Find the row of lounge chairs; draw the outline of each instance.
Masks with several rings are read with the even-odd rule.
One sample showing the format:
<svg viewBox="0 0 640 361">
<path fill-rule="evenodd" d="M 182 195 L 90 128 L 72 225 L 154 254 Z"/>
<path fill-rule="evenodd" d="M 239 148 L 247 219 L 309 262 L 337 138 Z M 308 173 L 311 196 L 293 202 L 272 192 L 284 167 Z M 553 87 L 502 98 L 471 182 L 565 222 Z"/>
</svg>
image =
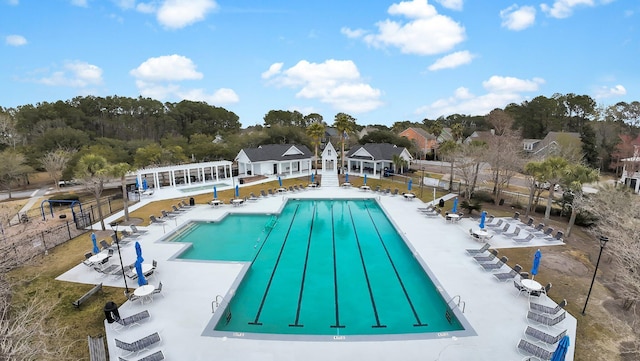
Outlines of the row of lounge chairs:
<svg viewBox="0 0 640 361">
<path fill-rule="evenodd" d="M 552 235 L 554 229 L 548 226 L 546 230 L 543 228 L 547 227 L 543 223 L 539 223 L 537 226 L 533 226 L 534 222 L 534 219 L 530 217 L 526 223 L 520 221 L 518 212 L 517 211 L 511 221 L 503 219 L 497 219 L 492 215 L 489 216 L 485 225 L 487 227 L 492 229 L 495 233 L 500 234 L 505 237 L 512 238 L 515 243 L 527 243 L 537 237 L 550 241 L 559 241 L 563 242 L 563 231 L 557 231 L 555 235 Z M 529 234 L 525 237 L 516 238 L 524 228 L 529 228 L 528 230 Z M 513 223 L 514 220 L 519 222 L 516 224 Z M 508 231 L 513 227 L 513 231 Z"/>
<path fill-rule="evenodd" d="M 567 329 L 556 328 L 566 317 L 566 311 L 563 311 L 567 304 L 566 298 L 554 307 L 531 302 L 527 314 L 527 320 L 530 325 L 524 330 L 524 338 L 520 339 L 516 347 L 520 353 L 527 356 L 533 356 L 541 360 L 551 360 L 557 343 L 567 334 Z M 545 327 L 544 331 L 536 327 Z"/>
<path fill-rule="evenodd" d="M 159 334 L 160 333 L 156 332 L 137 340 L 130 343 L 121 340 L 117 338 L 115 339 L 116 347 L 122 350 L 128 352 L 122 356 L 127 356 L 135 354 L 139 354 L 150 349 L 160 343 L 161 339 Z M 139 360 L 149 361 L 156 360 L 154 361 L 164 360 L 161 350 L 157 356 L 158 352 L 155 353 Z M 121 356 L 119 360 L 125 360 Z"/>
</svg>

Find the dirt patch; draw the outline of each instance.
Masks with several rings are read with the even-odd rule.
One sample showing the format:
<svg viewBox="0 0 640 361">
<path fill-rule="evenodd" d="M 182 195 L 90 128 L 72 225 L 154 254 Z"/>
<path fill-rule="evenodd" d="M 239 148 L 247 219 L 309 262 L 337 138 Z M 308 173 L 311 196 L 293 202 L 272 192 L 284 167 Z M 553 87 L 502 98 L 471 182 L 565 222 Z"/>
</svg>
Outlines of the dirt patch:
<svg viewBox="0 0 640 361">
<path fill-rule="evenodd" d="M 590 272 L 588 268 L 581 262 L 573 257 L 572 255 L 563 253 L 553 253 L 545 252 L 544 261 L 544 267 L 561 272 L 565 274 L 572 274 L 579 277 L 588 276 Z"/>
</svg>

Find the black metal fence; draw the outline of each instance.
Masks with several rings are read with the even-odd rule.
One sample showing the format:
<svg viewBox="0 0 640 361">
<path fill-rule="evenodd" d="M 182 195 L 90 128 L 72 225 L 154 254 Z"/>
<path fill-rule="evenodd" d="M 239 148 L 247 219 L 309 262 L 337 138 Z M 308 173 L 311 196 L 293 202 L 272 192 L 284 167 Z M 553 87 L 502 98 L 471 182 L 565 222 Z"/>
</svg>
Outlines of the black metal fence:
<svg viewBox="0 0 640 361">
<path fill-rule="evenodd" d="M 39 254 L 46 254 L 52 248 L 85 233 L 92 224 L 100 219 L 96 200 L 82 203 L 82 209 L 78 204 L 72 208 L 67 205 L 50 207 L 45 202 L 44 207 L 33 208 L 25 212 L 19 212 L 2 223 L 2 241 L 0 245 L 0 255 L 6 258 L 2 264 L 9 268 L 16 267 Z M 100 206 L 104 218 L 123 209 L 123 204 L 121 196 L 109 196 L 101 199 Z M 52 224 L 48 222 L 53 218 L 59 219 L 65 223 Z M 129 200 L 129 205 L 135 204 L 139 199 Z M 15 227 L 23 227 L 17 233 Z M 11 229 L 3 226 L 8 225 Z"/>
<path fill-rule="evenodd" d="M 77 229 L 71 221 L 66 222 L 43 230 L 30 229 L 27 225 L 24 230 L 17 236 L 6 238 L 0 248 L 0 253 L 4 258 L 3 266 L 8 269 L 14 268 L 40 254 L 47 254 L 48 250 L 88 231 L 84 229 Z"/>
</svg>

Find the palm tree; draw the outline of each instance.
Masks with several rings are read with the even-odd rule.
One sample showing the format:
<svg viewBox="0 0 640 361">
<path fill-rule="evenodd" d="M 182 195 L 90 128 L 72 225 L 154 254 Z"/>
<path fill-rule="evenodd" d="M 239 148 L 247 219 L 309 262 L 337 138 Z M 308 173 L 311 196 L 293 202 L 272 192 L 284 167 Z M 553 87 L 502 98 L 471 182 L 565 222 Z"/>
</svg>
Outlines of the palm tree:
<svg viewBox="0 0 640 361">
<path fill-rule="evenodd" d="M 311 138 L 315 149 L 315 161 L 314 168 L 318 169 L 317 168 L 318 152 L 318 148 L 320 141 L 324 135 L 325 129 L 324 125 L 320 122 L 314 122 L 308 126 L 306 131 L 307 135 Z"/>
<path fill-rule="evenodd" d="M 455 154 L 458 149 L 458 145 L 455 141 L 451 140 L 447 140 L 441 144 L 440 149 L 441 155 L 450 162 L 450 171 L 449 190 L 452 190 L 453 185 L 454 171 L 454 166 Z"/>
<path fill-rule="evenodd" d="M 403 172 L 403 168 L 407 163 L 405 159 L 398 154 L 394 154 L 393 157 L 392 161 L 394 165 L 394 173 L 396 173 L 400 174 Z"/>
<path fill-rule="evenodd" d="M 443 125 L 438 121 L 434 121 L 428 129 L 430 133 L 434 135 L 436 139 L 436 143 L 433 149 L 434 161 L 436 160 L 436 152 L 438 144 L 438 139 L 442 133 L 443 131 Z"/>
<path fill-rule="evenodd" d="M 544 177 L 546 181 L 550 186 L 549 191 L 549 195 L 547 199 L 547 203 L 544 220 L 547 221 L 550 219 L 550 213 L 553 199 L 555 192 L 554 188 L 560 181 L 567 170 L 569 165 L 568 161 L 563 158 L 559 157 L 550 157 L 541 162 Z"/>
<path fill-rule="evenodd" d="M 85 154 L 79 161 L 76 167 L 76 176 L 81 179 L 82 179 L 86 189 L 94 195 L 102 229 L 102 230 L 106 230 L 100 199 L 101 194 L 104 189 L 104 183 L 109 174 L 109 168 L 107 160 L 101 156 L 93 154 Z"/>
<path fill-rule="evenodd" d="M 341 166 L 344 170 L 345 159 L 344 155 L 345 143 L 349 133 L 351 133 L 355 130 L 356 122 L 355 124 L 356 119 L 349 115 L 344 113 L 339 113 L 335 116 L 334 125 L 340 134 L 341 140 Z"/>
<path fill-rule="evenodd" d="M 121 187 L 123 196 L 123 200 L 124 220 L 129 222 L 128 199 L 128 193 L 126 187 L 126 175 L 133 171 L 133 167 L 127 163 L 119 163 L 112 166 L 109 173 L 114 176 L 120 179 L 121 183 Z"/>
<path fill-rule="evenodd" d="M 569 191 L 573 192 L 574 196 L 574 200 L 582 194 L 582 188 L 583 184 L 596 181 L 599 177 L 599 172 L 595 169 L 579 164 L 574 165 L 569 165 L 563 178 L 563 184 L 565 184 Z M 574 226 L 577 213 L 576 208 L 577 204 L 571 204 L 571 213 L 568 225 L 566 231 L 566 237 L 570 236 L 573 224 Z"/>
</svg>

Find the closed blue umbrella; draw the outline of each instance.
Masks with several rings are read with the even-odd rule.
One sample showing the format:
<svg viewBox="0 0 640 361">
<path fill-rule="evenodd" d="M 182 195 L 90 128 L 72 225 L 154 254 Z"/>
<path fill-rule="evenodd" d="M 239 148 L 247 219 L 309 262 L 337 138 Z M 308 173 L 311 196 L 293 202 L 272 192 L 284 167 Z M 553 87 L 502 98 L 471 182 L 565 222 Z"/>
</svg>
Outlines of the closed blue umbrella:
<svg viewBox="0 0 640 361">
<path fill-rule="evenodd" d="M 139 182 L 138 178 L 136 178 L 135 183 L 135 188 L 136 190 L 140 188 Z"/>
<path fill-rule="evenodd" d="M 236 185 L 235 190 L 235 197 L 238 198 L 239 196 L 239 185 Z"/>
<path fill-rule="evenodd" d="M 457 213 L 458 202 L 458 198 L 455 198 L 453 204 L 452 213 Z"/>
<path fill-rule="evenodd" d="M 313 172 L 311 175 L 311 183 L 314 183 L 314 181 L 315 177 L 314 179 L 315 174 Z"/>
<path fill-rule="evenodd" d="M 280 176 L 278 176 L 278 178 L 279 186 L 282 187 L 282 180 Z"/>
<path fill-rule="evenodd" d="M 91 234 L 91 238 L 93 245 L 93 250 L 92 250 L 94 254 L 96 254 L 100 252 L 100 250 L 97 244 L 97 239 L 95 233 L 93 233 Z"/>
<path fill-rule="evenodd" d="M 216 199 L 217 199 L 217 189 L 215 185 L 213 188 L 213 198 Z"/>
<path fill-rule="evenodd" d="M 139 261 L 140 263 L 144 262 L 144 260 L 142 256 L 142 253 L 141 246 L 137 240 L 135 244 L 136 258 L 137 256 L 136 261 L 137 262 Z"/>
<path fill-rule="evenodd" d="M 147 284 L 148 283 L 142 271 L 142 261 L 138 260 L 135 263 L 135 267 L 137 275 L 137 281 L 139 286 L 143 286 Z"/>
<path fill-rule="evenodd" d="M 565 335 L 559 342 L 557 347 L 552 356 L 551 361 L 564 361 L 570 344 L 570 341 L 569 336 Z"/>
<path fill-rule="evenodd" d="M 347 172 L 345 175 L 345 182 L 347 182 L 348 184 L 349 180 L 349 175 Z"/>
<path fill-rule="evenodd" d="M 531 271 L 532 278 L 536 275 L 538 274 L 538 269 L 540 264 L 541 256 L 541 252 L 539 248 L 534 255 L 533 263 Z"/>
<path fill-rule="evenodd" d="M 146 179 L 143 179 L 142 184 L 142 188 L 143 190 L 147 190 L 148 188 L 148 187 Z"/>
<path fill-rule="evenodd" d="M 479 228 L 483 229 L 485 228 L 486 212 L 487 211 L 482 211 L 481 214 Z"/>
<path fill-rule="evenodd" d="M 367 181 L 367 176 L 365 173 L 364 178 L 364 185 L 366 185 Z"/>
<path fill-rule="evenodd" d="M 408 184 L 408 191 L 411 191 L 412 189 L 412 179 L 409 179 Z"/>
</svg>

